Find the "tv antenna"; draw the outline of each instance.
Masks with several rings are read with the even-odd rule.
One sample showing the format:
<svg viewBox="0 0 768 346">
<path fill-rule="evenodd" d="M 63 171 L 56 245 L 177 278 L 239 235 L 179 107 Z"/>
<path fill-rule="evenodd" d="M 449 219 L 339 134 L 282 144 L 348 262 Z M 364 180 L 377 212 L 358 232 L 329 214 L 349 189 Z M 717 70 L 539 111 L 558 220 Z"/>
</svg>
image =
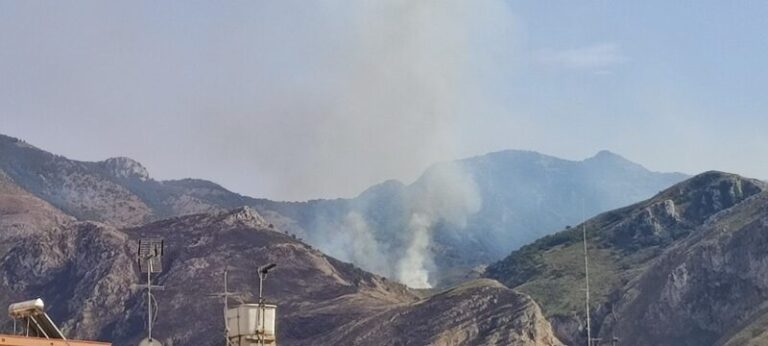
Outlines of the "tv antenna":
<svg viewBox="0 0 768 346">
<path fill-rule="evenodd" d="M 147 274 L 147 281 L 146 285 L 147 293 L 147 312 L 148 316 L 147 321 L 148 336 L 139 343 L 139 346 L 163 346 L 158 340 L 152 338 L 152 327 L 157 317 L 158 306 L 157 302 L 151 292 L 153 288 L 161 290 L 165 287 L 152 285 L 151 278 L 151 274 L 162 272 L 162 259 L 164 247 L 164 243 L 162 239 L 156 238 L 139 239 L 138 254 L 138 263 L 140 271 Z M 155 313 L 153 319 L 153 304 Z"/>
<path fill-rule="evenodd" d="M 241 300 L 240 297 L 241 293 L 237 292 L 232 292 L 228 291 L 228 268 L 225 267 L 223 274 L 223 285 L 224 289 L 223 292 L 217 293 L 209 294 L 209 297 L 216 298 L 223 298 L 224 314 L 224 322 L 225 330 L 224 334 L 227 346 L 235 345 L 229 340 L 229 330 L 230 332 L 227 316 L 227 312 L 229 309 L 228 304 L 228 300 L 230 296 L 232 296 Z"/>
</svg>

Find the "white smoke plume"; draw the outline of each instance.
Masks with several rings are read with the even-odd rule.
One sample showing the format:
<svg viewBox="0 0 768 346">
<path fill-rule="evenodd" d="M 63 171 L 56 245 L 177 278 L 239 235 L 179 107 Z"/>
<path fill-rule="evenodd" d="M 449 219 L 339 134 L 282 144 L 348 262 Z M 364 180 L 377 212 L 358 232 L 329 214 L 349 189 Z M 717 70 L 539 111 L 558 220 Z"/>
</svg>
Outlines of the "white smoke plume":
<svg viewBox="0 0 768 346">
<path fill-rule="evenodd" d="M 430 288 L 428 268 L 433 265 L 430 254 L 429 246 L 431 241 L 430 236 L 430 229 L 432 225 L 431 217 L 425 214 L 419 213 L 414 213 L 411 218 L 408 229 L 410 233 L 411 239 L 404 256 L 397 264 L 397 280 L 413 288 Z"/>
<path fill-rule="evenodd" d="M 387 261 L 382 252 L 382 247 L 385 245 L 378 242 L 373 231 L 369 226 L 362 215 L 357 212 L 351 211 L 344 218 L 338 227 L 325 227 L 321 228 L 320 236 L 315 240 L 319 245 L 319 247 L 325 249 L 339 259 L 353 263 L 365 270 L 390 277 L 393 270 L 387 266 Z"/>
<path fill-rule="evenodd" d="M 434 226 L 436 222 L 443 222 L 459 228 L 464 228 L 469 216 L 481 209 L 481 198 L 476 184 L 472 177 L 464 171 L 460 165 L 453 163 L 444 163 L 434 167 L 424 175 L 420 181 L 415 184 L 418 188 L 410 194 L 411 215 L 407 230 L 409 235 L 408 244 L 403 257 L 398 261 L 396 276 L 400 282 L 415 288 L 429 288 L 433 286 L 429 276 L 430 269 L 434 269 L 433 253 L 430 247 L 433 237 Z"/>
<path fill-rule="evenodd" d="M 212 108 L 211 112 L 231 115 L 226 122 L 215 116 L 199 125 L 205 137 L 220 138 L 210 133 L 222 133 L 225 138 L 245 138 L 242 142 L 217 141 L 200 146 L 202 152 L 215 151 L 216 163 L 231 156 L 268 158 L 269 165 L 257 165 L 258 179 L 249 174 L 247 190 L 233 183 L 235 190 L 248 192 L 256 185 L 260 190 L 250 194 L 281 199 L 299 200 L 322 197 L 351 197 L 373 184 L 388 179 L 413 180 L 430 164 L 482 152 L 475 140 L 466 140 L 466 134 L 480 123 L 475 116 L 481 114 L 506 114 L 497 84 L 509 76 L 514 60 L 512 44 L 516 41 L 516 21 L 504 1 L 431 0 L 331 1 L 297 2 L 289 12 L 292 17 L 279 27 L 252 31 L 289 33 L 289 37 L 271 38 L 253 55 L 277 56 L 262 64 L 260 59 L 237 72 L 268 82 L 249 89 L 247 96 L 230 103 L 230 94 L 240 94 L 242 89 L 230 90 L 231 82 L 221 86 L 228 92 L 223 105 Z M 290 77 L 275 74 L 284 71 L 289 61 Z M 233 175 L 241 169 L 227 169 L 223 174 Z M 229 161 L 214 166 L 237 167 Z M 195 109 L 208 109 L 205 104 Z"/>
<path fill-rule="evenodd" d="M 379 205 L 360 204 L 355 206 L 339 220 L 327 220 L 319 221 L 314 229 L 308 235 L 313 243 L 327 253 L 342 260 L 351 262 L 364 269 L 394 279 L 413 288 L 431 288 L 436 282 L 429 274 L 435 271 L 433 247 L 436 225 L 448 225 L 459 230 L 466 226 L 467 218 L 481 208 L 481 198 L 475 180 L 457 163 L 441 163 L 431 168 L 418 180 L 407 188 L 399 201 L 388 201 L 399 203 L 403 206 L 402 215 L 399 211 L 388 217 L 389 227 L 373 227 L 362 211 L 386 207 Z"/>
</svg>

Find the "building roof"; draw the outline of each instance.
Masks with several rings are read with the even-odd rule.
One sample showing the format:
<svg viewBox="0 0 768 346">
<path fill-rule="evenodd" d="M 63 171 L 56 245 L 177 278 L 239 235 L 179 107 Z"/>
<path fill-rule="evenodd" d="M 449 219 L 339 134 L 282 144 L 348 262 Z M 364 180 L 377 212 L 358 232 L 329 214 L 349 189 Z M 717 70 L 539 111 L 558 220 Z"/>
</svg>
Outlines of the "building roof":
<svg viewBox="0 0 768 346">
<path fill-rule="evenodd" d="M 5 335 L 0 335 L 0 346 L 111 346 L 111 343 L 89 341 L 73 340 L 51 339 L 32 337 Z"/>
</svg>

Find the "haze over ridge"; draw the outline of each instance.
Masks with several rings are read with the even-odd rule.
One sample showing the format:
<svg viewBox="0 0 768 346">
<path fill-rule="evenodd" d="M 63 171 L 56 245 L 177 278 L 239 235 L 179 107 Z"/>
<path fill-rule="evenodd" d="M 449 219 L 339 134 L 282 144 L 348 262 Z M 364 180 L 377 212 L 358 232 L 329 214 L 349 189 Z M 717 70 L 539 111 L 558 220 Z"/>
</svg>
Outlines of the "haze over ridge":
<svg viewBox="0 0 768 346">
<path fill-rule="evenodd" d="M 768 55 L 759 35 L 767 8 L 763 3 L 737 6 L 706 2 L 693 12 L 685 5 L 654 1 L 629 4 L 515 4 L 502 1 L 424 1 L 417 3 L 397 0 L 372 3 L 355 2 L 201 3 L 108 2 L 54 3 L 7 2 L 0 5 L 0 54 L 0 123 L 2 131 L 25 139 L 53 152 L 94 161 L 119 154 L 144 163 L 160 179 L 199 175 L 250 195 L 286 200 L 353 196 L 368 186 L 393 177 L 410 183 L 430 164 L 507 148 L 528 148 L 566 158 L 584 157 L 608 147 L 660 171 L 681 171 L 692 174 L 713 168 L 765 179 L 768 171 L 751 157 L 766 154 L 768 140 L 759 130 L 768 127 L 761 87 L 767 76 L 761 65 Z"/>
</svg>

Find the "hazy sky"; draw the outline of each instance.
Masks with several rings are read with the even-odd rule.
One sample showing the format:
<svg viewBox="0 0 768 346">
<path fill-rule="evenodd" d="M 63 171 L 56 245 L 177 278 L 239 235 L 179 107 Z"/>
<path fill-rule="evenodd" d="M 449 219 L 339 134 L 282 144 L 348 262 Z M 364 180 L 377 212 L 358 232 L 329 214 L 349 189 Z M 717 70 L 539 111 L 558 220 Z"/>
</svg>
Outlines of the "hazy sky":
<svg viewBox="0 0 768 346">
<path fill-rule="evenodd" d="M 0 1 L 0 133 L 22 138 L 46 150 L 83 160 L 99 160 L 114 156 L 129 156 L 143 163 L 155 178 L 201 177 L 252 196 L 285 199 L 352 196 L 372 184 L 394 177 L 410 183 L 430 163 L 505 149 L 529 149 L 566 158 L 581 159 L 607 148 L 655 170 L 695 173 L 713 168 L 768 179 L 768 99 L 765 95 L 768 79 L 768 3 L 757 1 L 526 1 L 359 1 L 280 1 L 229 2 L 169 1 Z"/>
</svg>

